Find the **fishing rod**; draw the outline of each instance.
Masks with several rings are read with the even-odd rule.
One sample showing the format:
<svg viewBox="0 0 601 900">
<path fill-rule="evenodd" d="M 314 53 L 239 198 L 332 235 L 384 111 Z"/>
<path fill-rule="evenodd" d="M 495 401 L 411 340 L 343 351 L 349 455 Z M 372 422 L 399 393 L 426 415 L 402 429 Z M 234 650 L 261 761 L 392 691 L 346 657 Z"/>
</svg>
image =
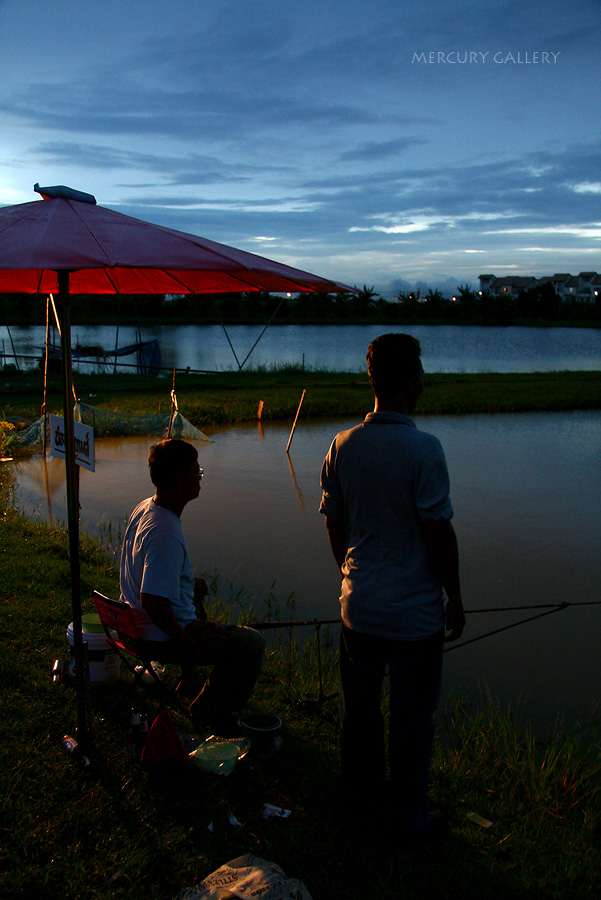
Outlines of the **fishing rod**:
<svg viewBox="0 0 601 900">
<path fill-rule="evenodd" d="M 547 609 L 553 611 L 559 611 L 569 607 L 590 606 L 601 605 L 601 601 L 581 601 L 575 602 L 564 601 L 557 603 L 535 604 L 486 608 L 468 609 L 464 611 L 466 615 L 484 613 L 494 613 L 510 611 L 521 611 L 539 609 Z M 257 630 L 271 630 L 281 628 L 286 628 L 308 626 L 336 625 L 341 623 L 340 618 L 332 619 L 319 619 L 315 618 L 307 620 L 252 622 L 248 624 Z M 512 628 L 540 617 L 541 616 L 533 616 L 503 628 Z M 498 633 L 494 630 L 491 634 Z"/>
<path fill-rule="evenodd" d="M 281 628 L 288 628 L 311 625 L 315 627 L 315 634 L 316 640 L 319 686 L 319 694 L 317 699 L 307 697 L 303 700 L 297 701 L 297 705 L 304 708 L 320 704 L 326 700 L 331 699 L 338 695 L 338 691 L 326 695 L 323 690 L 323 686 L 320 629 L 324 625 L 331 625 L 340 624 L 340 619 L 318 620 L 316 619 L 301 621 L 249 623 L 257 630 L 271 630 Z"/>
<path fill-rule="evenodd" d="M 516 606 L 507 606 L 492 608 L 485 608 L 465 610 L 465 614 L 513 611 L 520 611 L 533 609 L 556 608 L 564 608 L 568 606 L 582 606 L 601 605 L 601 601 L 580 601 L 576 602 L 564 601 L 560 603 L 535 604 Z"/>
<path fill-rule="evenodd" d="M 573 604 L 564 601 L 564 603 L 553 605 L 552 609 L 547 609 L 546 611 L 519 621 L 488 632 L 462 642 L 446 647 L 443 652 L 446 653 L 460 648 L 513 628 L 566 609 Z"/>
<path fill-rule="evenodd" d="M 444 654 L 508 630 L 564 610 L 570 607 L 592 606 L 601 605 L 601 601 L 580 601 L 574 602 L 564 601 L 560 603 L 534 604 L 522 606 L 511 606 L 465 610 L 465 614 L 491 613 L 540 609 L 545 611 L 510 624 L 444 648 Z M 301 621 L 295 620 L 284 622 L 261 622 L 249 623 L 258 630 L 272 630 L 280 628 L 287 628 L 307 626 L 314 626 L 316 631 L 317 654 L 319 683 L 319 696 L 317 700 L 310 698 L 298 702 L 301 706 L 315 705 L 336 696 L 338 692 L 327 695 L 323 692 L 320 631 L 321 626 L 340 624 L 341 619 L 314 619 Z"/>
<path fill-rule="evenodd" d="M 547 611 L 526 618 L 502 627 L 490 631 L 459 643 L 454 643 L 450 646 L 446 647 L 444 651 L 446 653 L 474 643 L 499 633 L 566 609 L 570 607 L 583 606 L 590 606 L 601 605 L 601 601 L 582 601 L 574 602 L 564 601 L 560 603 L 536 604 L 521 606 L 501 607 L 486 609 L 465 610 L 466 614 L 493 612 L 518 611 L 538 609 L 544 609 Z"/>
</svg>

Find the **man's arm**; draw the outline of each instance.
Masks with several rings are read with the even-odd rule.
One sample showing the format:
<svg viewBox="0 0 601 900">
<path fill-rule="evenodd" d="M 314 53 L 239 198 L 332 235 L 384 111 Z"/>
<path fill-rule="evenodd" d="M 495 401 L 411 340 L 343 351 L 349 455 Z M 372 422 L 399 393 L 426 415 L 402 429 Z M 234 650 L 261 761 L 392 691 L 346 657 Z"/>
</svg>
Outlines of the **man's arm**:
<svg viewBox="0 0 601 900">
<path fill-rule="evenodd" d="M 153 622 L 171 638 L 185 645 L 195 646 L 202 642 L 218 647 L 223 644 L 224 638 L 219 632 L 215 624 L 204 620 L 197 619 L 189 623 L 185 628 L 176 620 L 169 599 L 160 596 L 141 592 L 140 599 L 143 607 Z"/>
<path fill-rule="evenodd" d="M 343 521 L 326 516 L 325 519 L 326 528 L 333 554 L 342 578 L 342 569 L 348 548 L 345 529 Z"/>
<path fill-rule="evenodd" d="M 431 564 L 441 579 L 448 600 L 445 610 L 446 628 L 448 633 L 444 640 L 451 641 L 460 638 L 465 626 L 465 617 L 462 601 L 459 574 L 459 558 L 456 534 L 450 520 L 446 519 L 435 519 L 422 521 L 422 529 L 426 543 Z"/>
<path fill-rule="evenodd" d="M 184 629 L 175 618 L 169 599 L 161 596 L 142 592 L 140 596 L 140 601 L 142 606 L 154 624 L 170 637 L 177 640 L 185 641 L 185 633 Z"/>
</svg>

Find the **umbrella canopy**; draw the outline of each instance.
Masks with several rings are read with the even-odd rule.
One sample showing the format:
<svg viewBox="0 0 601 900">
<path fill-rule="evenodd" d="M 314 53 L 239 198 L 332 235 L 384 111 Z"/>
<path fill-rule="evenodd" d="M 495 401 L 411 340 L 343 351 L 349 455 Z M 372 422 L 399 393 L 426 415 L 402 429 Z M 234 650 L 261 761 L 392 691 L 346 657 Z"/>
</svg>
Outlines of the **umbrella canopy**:
<svg viewBox="0 0 601 900">
<path fill-rule="evenodd" d="M 268 259 L 190 234 L 152 224 L 96 205 L 93 198 L 89 201 L 69 198 L 67 189 L 39 188 L 40 192 L 60 191 L 60 195 L 39 201 L 0 208 L 0 292 L 58 293 L 58 270 L 70 271 L 69 288 L 71 294 L 113 294 L 224 293 L 254 291 L 290 292 L 309 291 L 324 293 L 352 290 L 346 286 Z"/>
<path fill-rule="evenodd" d="M 148 223 L 96 205 L 95 197 L 62 186 L 43 188 L 35 187 L 44 200 L 0 208 L 0 292 L 58 294 L 63 366 L 63 399 L 65 426 L 65 453 L 75 669 L 78 707 L 78 738 L 83 749 L 89 748 L 90 736 L 86 699 L 85 650 L 82 638 L 79 550 L 78 481 L 75 463 L 70 328 L 70 294 L 102 294 L 223 293 L 257 291 L 289 292 L 308 291 L 323 293 L 352 290 L 346 286 L 261 257 L 192 235 Z"/>
</svg>

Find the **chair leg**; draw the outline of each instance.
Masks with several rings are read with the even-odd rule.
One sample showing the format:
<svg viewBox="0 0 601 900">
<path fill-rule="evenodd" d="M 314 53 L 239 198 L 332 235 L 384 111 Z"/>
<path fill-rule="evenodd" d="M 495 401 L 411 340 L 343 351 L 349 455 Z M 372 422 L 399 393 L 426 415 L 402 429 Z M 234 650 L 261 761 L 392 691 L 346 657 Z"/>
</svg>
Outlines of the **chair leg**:
<svg viewBox="0 0 601 900">
<path fill-rule="evenodd" d="M 136 666 L 132 666 L 127 660 L 125 664 L 134 677 L 115 706 L 116 710 L 130 693 L 137 684 L 148 694 L 149 688 L 158 688 L 157 695 L 152 695 L 151 699 L 157 706 L 157 713 L 169 705 L 176 707 L 183 716 L 193 725 L 194 721 L 189 711 L 181 702 L 177 696 L 176 692 L 181 679 L 181 675 L 174 688 L 168 688 L 153 667 L 151 661 L 138 658 L 137 662 L 142 671 L 136 671 Z M 145 672 L 149 673 L 153 679 L 153 685 L 146 684 L 143 679 Z"/>
</svg>

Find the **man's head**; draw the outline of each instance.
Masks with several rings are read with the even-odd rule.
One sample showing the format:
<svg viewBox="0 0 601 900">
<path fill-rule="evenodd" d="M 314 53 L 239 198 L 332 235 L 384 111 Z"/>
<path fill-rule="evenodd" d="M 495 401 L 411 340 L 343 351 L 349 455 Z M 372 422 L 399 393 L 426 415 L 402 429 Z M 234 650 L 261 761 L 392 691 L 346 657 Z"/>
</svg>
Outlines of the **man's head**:
<svg viewBox="0 0 601 900">
<path fill-rule="evenodd" d="M 421 348 L 418 340 L 409 335 L 401 333 L 390 333 L 378 337 L 369 345 L 366 358 L 369 379 L 377 401 L 388 406 L 398 404 L 399 398 L 407 401 L 410 410 L 423 390 L 423 370 L 421 362 Z"/>
<path fill-rule="evenodd" d="M 198 469 L 198 452 L 192 444 L 180 439 L 165 439 L 151 446 L 148 457 L 148 461 L 150 476 L 153 483 L 159 490 L 169 490 L 179 481 L 185 481 L 190 475 L 193 468 Z"/>
</svg>

